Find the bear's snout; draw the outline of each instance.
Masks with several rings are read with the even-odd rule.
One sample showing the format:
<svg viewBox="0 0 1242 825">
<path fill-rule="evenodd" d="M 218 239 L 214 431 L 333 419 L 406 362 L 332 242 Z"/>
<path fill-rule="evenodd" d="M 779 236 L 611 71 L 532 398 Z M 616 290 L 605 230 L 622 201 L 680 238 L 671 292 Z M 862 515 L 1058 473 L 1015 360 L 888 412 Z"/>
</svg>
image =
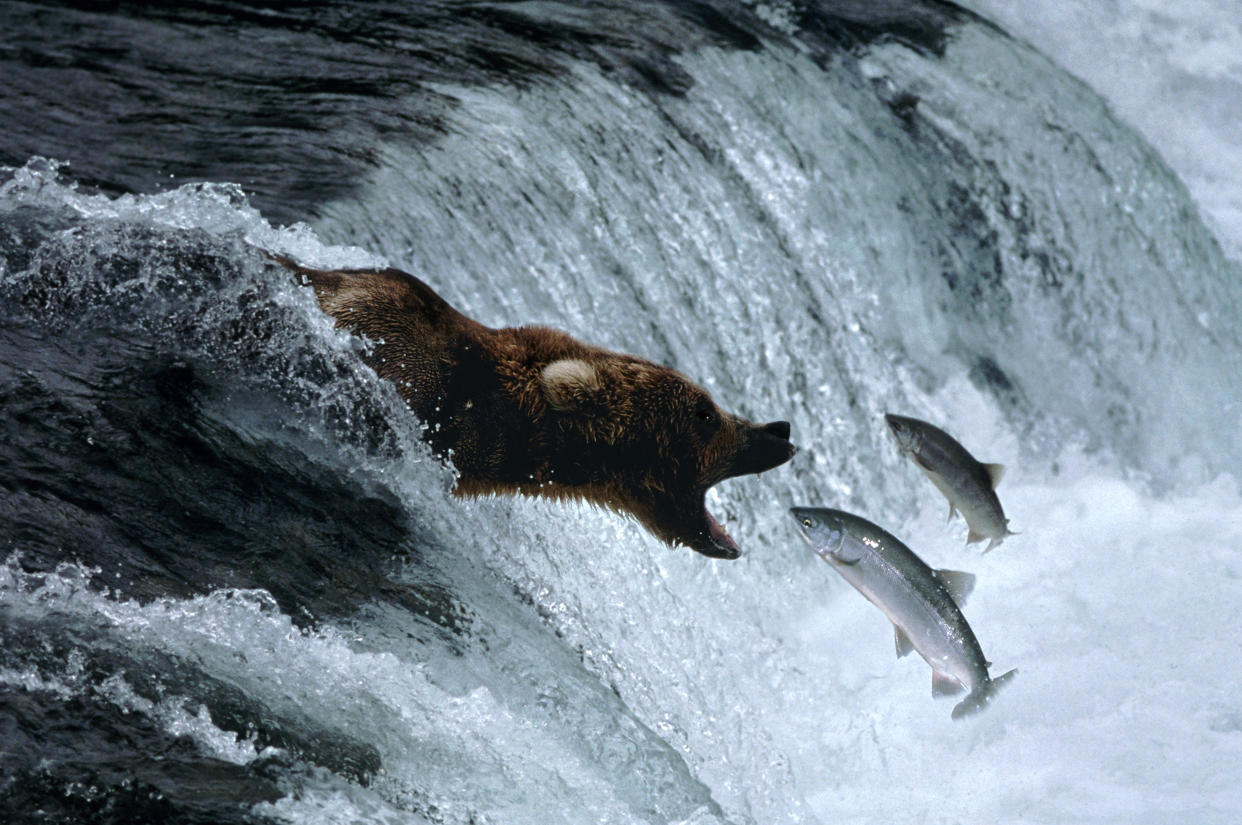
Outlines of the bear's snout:
<svg viewBox="0 0 1242 825">
<path fill-rule="evenodd" d="M 787 441 L 790 439 L 791 431 L 791 424 L 787 421 L 768 422 L 768 424 L 762 426 L 763 431 L 776 437 Z"/>
<path fill-rule="evenodd" d="M 788 461 L 796 453 L 796 448 L 789 440 L 791 429 L 789 422 L 780 421 L 758 426 L 751 425 L 746 428 L 743 445 L 736 455 L 725 477 L 732 477 L 754 473 L 760 473 L 774 468 Z"/>
</svg>

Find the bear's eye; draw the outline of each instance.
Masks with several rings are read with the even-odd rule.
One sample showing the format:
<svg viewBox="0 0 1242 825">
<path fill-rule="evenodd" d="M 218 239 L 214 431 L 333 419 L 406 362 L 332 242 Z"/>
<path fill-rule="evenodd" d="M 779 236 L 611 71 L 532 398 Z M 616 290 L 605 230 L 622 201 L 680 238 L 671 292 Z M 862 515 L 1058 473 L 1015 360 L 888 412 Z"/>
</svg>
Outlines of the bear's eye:
<svg viewBox="0 0 1242 825">
<path fill-rule="evenodd" d="M 700 438 L 706 441 L 713 437 L 720 424 L 719 416 L 713 404 L 708 399 L 703 399 L 695 406 L 694 415 L 695 428 Z"/>
</svg>

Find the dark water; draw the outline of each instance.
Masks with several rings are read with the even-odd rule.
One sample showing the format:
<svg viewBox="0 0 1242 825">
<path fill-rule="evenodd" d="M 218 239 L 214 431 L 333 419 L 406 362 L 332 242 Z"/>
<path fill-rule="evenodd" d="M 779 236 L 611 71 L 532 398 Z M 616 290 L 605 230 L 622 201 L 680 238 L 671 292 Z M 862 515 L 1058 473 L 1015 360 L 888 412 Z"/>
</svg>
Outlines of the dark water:
<svg viewBox="0 0 1242 825">
<path fill-rule="evenodd" d="M 258 444 L 214 412 L 239 409 L 239 373 L 278 375 L 282 364 L 262 364 L 287 318 L 265 306 L 262 284 L 251 284 L 234 296 L 248 310 L 213 326 L 203 300 L 218 298 L 220 279 L 240 277 L 235 247 L 149 233 L 106 233 L 126 251 L 111 258 L 81 239 L 34 266 L 30 281 L 6 292 L 0 389 L 5 435 L 1 449 L 5 546 L 25 573 L 49 573 L 68 561 L 87 564 L 95 571 L 93 588 L 142 603 L 158 597 L 187 597 L 228 588 L 265 590 L 277 607 L 301 626 L 352 613 L 362 600 L 383 600 L 422 618 L 450 637 L 462 619 L 450 598 L 436 584 L 400 589 L 383 577 L 393 565 L 435 545 L 410 524 L 392 498 L 350 483 L 306 458 L 310 446 Z M 283 765 L 236 766 L 203 758 L 187 742 L 154 728 L 148 720 L 82 696 L 63 703 L 40 693 L 6 694 L 4 799 L 9 810 L 35 821 L 246 821 L 246 805 L 280 795 L 274 780 Z M 153 698 L 174 684 L 209 705 L 219 726 L 281 749 L 293 761 L 321 765 L 363 782 L 380 766 L 374 749 L 333 731 L 318 731 L 305 721 L 281 717 L 194 666 L 156 651 L 132 649 L 104 629 L 5 613 L 3 632 L 6 660 L 42 672 L 74 672 L 89 683 L 125 672 L 139 694 Z M 101 312 L 99 297 L 140 276 L 138 270 L 169 272 Z M 297 402 L 267 383 L 249 401 L 284 419 Z M 10 229 L 74 232 L 36 214 L 8 216 Z M 79 266 L 83 254 L 94 257 L 90 284 L 75 283 L 63 270 Z M 5 264 L 18 269 L 25 246 L 7 247 Z"/>
<path fill-rule="evenodd" d="M 844 713 L 857 684 L 834 682 L 853 652 L 801 644 L 806 612 L 824 593 L 783 514 L 791 502 L 844 503 L 905 519 L 919 491 L 875 425 L 884 409 L 940 412 L 1012 449 L 1034 475 L 1055 486 L 1061 451 L 1080 448 L 1123 477 L 1166 488 L 1214 476 L 1242 455 L 1237 429 L 1240 285 L 1178 182 L 1094 96 L 989 24 L 947 3 L 69 3 L 5 2 L 0 13 L 0 241 L 0 807 L 9 822 L 814 822 L 856 769 L 877 789 L 890 780 L 875 716 Z M 701 380 L 729 406 L 756 418 L 790 417 L 802 452 L 788 470 L 721 486 L 714 504 L 736 525 L 748 559 L 721 567 L 658 546 L 626 520 L 584 510 L 450 498 L 451 474 L 420 445 L 418 423 L 358 359 L 362 343 L 343 336 L 258 248 L 275 248 L 324 265 L 363 265 L 384 254 L 490 324 L 550 321 L 590 340 L 671 362 Z M 1007 745 L 995 727 L 972 752 Z M 931 775 L 913 786 L 936 798 L 941 780 Z M 1001 791 L 974 813 L 1009 809 Z M 937 738 L 909 733 L 905 751 Z"/>
<path fill-rule="evenodd" d="M 435 89 L 441 83 L 521 87 L 558 81 L 578 60 L 595 64 L 609 77 L 649 95 L 683 95 L 696 81 L 677 62 L 678 53 L 706 46 L 757 51 L 770 28 L 741 3 L 599 3 L 534 6 L 506 3 L 403 2 L 187 3 L 14 3 L 0 11 L 6 89 L 0 92 L 0 119 L 9 127 L 0 162 L 18 167 L 35 154 L 71 162 L 75 179 L 112 193 L 160 191 L 188 179 L 239 182 L 270 221 L 287 222 L 315 217 L 323 203 L 350 193 L 361 176 L 380 161 L 372 147 L 381 140 L 425 144 L 446 133 L 445 114 L 457 101 Z M 844 2 L 805 5 L 796 22 L 822 62 L 881 37 L 935 50 L 943 45 L 948 25 L 968 15 L 950 4 Z"/>
</svg>

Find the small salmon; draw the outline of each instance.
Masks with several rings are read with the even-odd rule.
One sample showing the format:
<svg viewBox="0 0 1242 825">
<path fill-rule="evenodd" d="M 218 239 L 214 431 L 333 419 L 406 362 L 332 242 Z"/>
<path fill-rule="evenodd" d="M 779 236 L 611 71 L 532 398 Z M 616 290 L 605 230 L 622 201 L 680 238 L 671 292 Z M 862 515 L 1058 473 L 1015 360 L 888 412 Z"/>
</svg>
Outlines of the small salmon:
<svg viewBox="0 0 1242 825">
<path fill-rule="evenodd" d="M 933 695 L 955 694 L 967 689 L 968 695 L 952 710 L 954 720 L 985 708 L 997 690 L 1017 672 L 1013 669 L 994 679 L 989 676 L 989 665 L 959 606 L 973 588 L 975 577 L 968 573 L 932 569 L 898 539 L 871 522 L 840 510 L 794 507 L 790 510 L 809 545 L 859 592 L 884 612 L 894 626 L 897 656 L 901 657 L 915 649 L 933 669 Z"/>
<path fill-rule="evenodd" d="M 1016 534 L 1008 529 L 1008 522 L 995 491 L 1005 471 L 1004 465 L 980 463 L 956 440 L 946 432 L 925 421 L 886 413 L 885 419 L 901 450 L 924 472 L 950 503 L 949 518 L 959 511 L 969 526 L 967 544 L 990 539 L 985 553 L 1001 543 L 1006 536 Z"/>
</svg>

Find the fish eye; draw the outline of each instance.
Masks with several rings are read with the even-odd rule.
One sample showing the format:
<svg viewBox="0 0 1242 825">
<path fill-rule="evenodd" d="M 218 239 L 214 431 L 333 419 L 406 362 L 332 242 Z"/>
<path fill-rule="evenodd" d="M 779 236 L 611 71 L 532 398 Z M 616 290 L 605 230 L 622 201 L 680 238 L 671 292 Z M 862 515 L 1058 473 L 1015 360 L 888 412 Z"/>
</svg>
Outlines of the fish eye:
<svg viewBox="0 0 1242 825">
<path fill-rule="evenodd" d="M 803 518 L 802 521 L 803 526 L 809 529 L 813 526 L 812 520 L 809 518 Z"/>
</svg>

